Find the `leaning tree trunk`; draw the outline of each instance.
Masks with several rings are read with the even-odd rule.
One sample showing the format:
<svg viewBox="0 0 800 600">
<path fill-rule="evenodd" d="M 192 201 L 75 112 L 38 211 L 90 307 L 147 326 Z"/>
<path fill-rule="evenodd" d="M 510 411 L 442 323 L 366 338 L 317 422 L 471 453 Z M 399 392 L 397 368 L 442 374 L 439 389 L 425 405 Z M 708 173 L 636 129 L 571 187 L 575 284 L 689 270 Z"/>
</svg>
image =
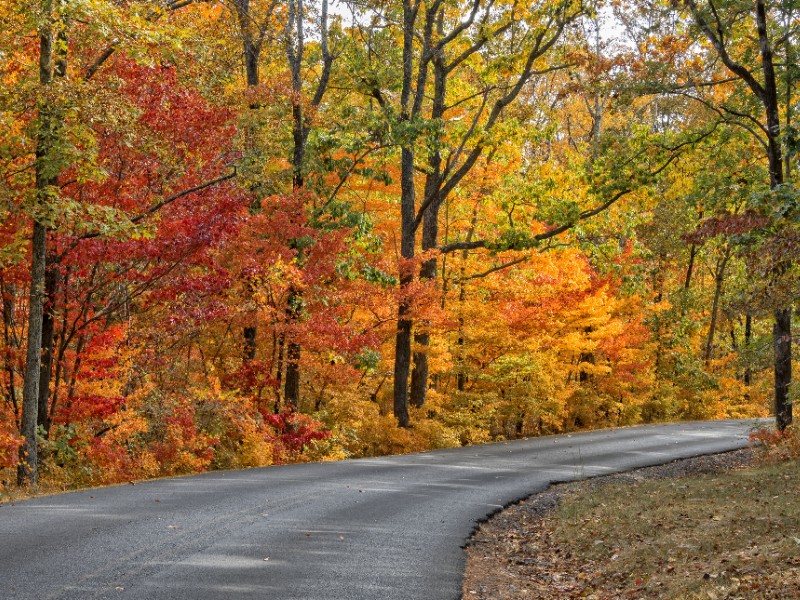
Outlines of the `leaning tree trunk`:
<svg viewBox="0 0 800 600">
<path fill-rule="evenodd" d="M 706 367 L 710 366 L 711 360 L 713 356 L 714 344 L 718 319 L 720 299 L 723 291 L 725 272 L 730 256 L 730 249 L 726 249 L 726 252 L 717 265 L 715 276 L 715 285 L 709 329 L 707 340 L 705 345 L 704 360 Z"/>
</svg>

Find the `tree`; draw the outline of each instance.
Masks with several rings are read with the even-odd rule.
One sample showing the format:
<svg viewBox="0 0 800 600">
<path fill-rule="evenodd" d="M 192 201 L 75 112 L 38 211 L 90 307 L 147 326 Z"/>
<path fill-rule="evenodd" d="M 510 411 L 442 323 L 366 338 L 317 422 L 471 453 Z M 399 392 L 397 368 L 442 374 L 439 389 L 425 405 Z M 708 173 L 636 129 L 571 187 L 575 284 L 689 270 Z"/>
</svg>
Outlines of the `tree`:
<svg viewBox="0 0 800 600">
<path fill-rule="evenodd" d="M 770 6 L 763 0 L 755 0 L 752 9 L 744 12 L 738 4 L 710 1 L 701 4 L 695 0 L 684 0 L 685 11 L 709 46 L 736 82 L 742 84 L 750 95 L 750 106 L 737 106 L 725 101 L 714 108 L 729 119 L 731 123 L 745 128 L 753 134 L 764 149 L 768 166 L 770 190 L 776 195 L 785 189 L 787 180 L 791 175 L 791 154 L 786 152 L 784 130 L 792 131 L 792 109 L 791 100 L 794 83 L 792 70 L 789 66 L 794 55 L 794 6 L 776 3 Z M 785 301 L 774 310 L 774 391 L 776 424 L 781 431 L 792 422 L 792 408 L 789 390 L 792 378 L 791 366 L 792 342 L 791 326 L 792 306 Z M 782 53 L 784 60 L 780 68 L 775 62 L 775 53 Z M 782 75 L 786 93 L 781 97 L 778 90 Z M 787 269 L 786 264 L 776 264 L 777 271 Z M 781 112 L 785 120 L 782 128 Z"/>
<path fill-rule="evenodd" d="M 80 48 L 85 35 L 92 36 L 105 27 L 104 18 L 116 19 L 127 15 L 83 14 L 76 19 L 71 8 L 59 3 L 43 2 L 35 14 L 38 33 L 38 86 L 31 92 L 36 101 L 33 138 L 35 143 L 32 189 L 32 201 L 27 208 L 33 220 L 30 286 L 27 332 L 27 356 L 24 377 L 21 428 L 25 441 L 20 449 L 19 484 L 36 483 L 38 463 L 36 434 L 37 426 L 48 427 L 48 401 L 53 362 L 54 305 L 58 280 L 60 257 L 48 250 L 48 236 L 71 205 L 62 201 L 64 187 L 100 176 L 93 163 L 94 156 L 89 115 L 83 120 L 76 118 L 79 105 L 92 103 L 78 96 L 78 86 L 90 88 L 94 77 L 115 53 L 121 42 L 120 38 L 110 42 L 102 52 L 87 63 L 85 54 L 70 54 L 73 48 Z M 133 37 L 152 26 L 163 12 L 157 10 L 142 21 L 136 18 L 116 23 L 123 35 Z M 150 215 L 175 199 L 168 198 L 147 209 Z M 167 12 L 186 6 L 188 1 L 167 4 L 163 10 Z M 24 168 L 14 174 L 14 180 L 22 181 L 26 172 Z M 77 180 L 60 181 L 66 173 Z M 15 191 L 20 194 L 26 185 L 23 181 Z M 187 193 L 208 187 L 202 183 Z M 97 226 L 107 227 L 100 217 Z M 141 215 L 134 220 L 142 220 L 147 215 Z M 30 115 L 23 111 L 23 119 Z"/>
<path fill-rule="evenodd" d="M 374 69 L 360 77 L 388 120 L 393 139 L 400 148 L 400 294 L 395 342 L 393 409 L 400 427 L 408 427 L 409 379 L 411 374 L 413 317 L 408 290 L 414 280 L 413 265 L 419 228 L 423 230 L 423 251 L 430 251 L 438 246 L 438 212 L 442 204 L 470 172 L 491 142 L 491 134 L 504 113 L 541 66 L 539 61 L 555 46 L 566 26 L 581 13 L 583 7 L 570 1 L 523 10 L 514 5 L 507 7 L 476 0 L 464 6 L 456 6 L 440 1 L 427 4 L 404 1 L 402 7 L 402 44 L 398 106 L 391 106 L 378 71 Z M 415 357 L 416 375 L 412 378 L 413 404 L 424 404 L 428 378 L 425 353 L 423 349 Z M 417 157 L 426 155 L 424 193 L 417 199 L 416 171 L 422 167 Z M 436 270 L 436 259 L 427 259 L 422 268 L 422 279 L 434 279 Z M 448 117 L 448 112 L 469 115 L 471 122 L 463 129 Z M 448 79 L 463 79 L 465 85 L 449 98 Z M 476 67 L 485 69 L 486 81 L 468 75 Z M 421 331 L 417 340 L 423 347 L 426 343 L 427 334 Z M 429 105 L 426 98 L 433 78 L 432 100 Z"/>
</svg>

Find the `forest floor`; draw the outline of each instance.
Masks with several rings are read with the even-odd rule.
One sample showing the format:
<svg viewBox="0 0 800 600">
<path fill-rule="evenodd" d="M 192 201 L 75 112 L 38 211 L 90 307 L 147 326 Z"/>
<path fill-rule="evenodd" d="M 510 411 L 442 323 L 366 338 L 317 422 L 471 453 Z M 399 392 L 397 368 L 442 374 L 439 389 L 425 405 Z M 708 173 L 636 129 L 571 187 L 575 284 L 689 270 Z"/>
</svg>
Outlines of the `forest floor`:
<svg viewBox="0 0 800 600">
<path fill-rule="evenodd" d="M 800 598 L 800 460 L 767 463 L 760 449 L 749 448 L 723 454 L 699 457 L 596 479 L 554 486 L 502 511 L 480 526 L 468 543 L 463 599 L 468 600 L 523 600 L 563 598 L 711 598 Z"/>
</svg>

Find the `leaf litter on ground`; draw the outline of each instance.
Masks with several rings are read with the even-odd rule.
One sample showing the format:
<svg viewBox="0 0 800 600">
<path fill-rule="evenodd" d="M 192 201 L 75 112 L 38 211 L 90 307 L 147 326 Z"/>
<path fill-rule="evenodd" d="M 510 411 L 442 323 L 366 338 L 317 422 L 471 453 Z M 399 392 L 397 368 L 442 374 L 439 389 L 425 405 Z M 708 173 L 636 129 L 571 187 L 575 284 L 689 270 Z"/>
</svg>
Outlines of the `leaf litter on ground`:
<svg viewBox="0 0 800 600">
<path fill-rule="evenodd" d="M 752 464 L 755 450 L 745 449 L 725 454 L 694 458 L 623 474 L 558 486 L 502 511 L 480 527 L 470 540 L 463 598 L 491 600 L 513 600 L 547 598 L 722 598 L 800 598 L 800 462 L 794 460 L 773 464 Z"/>
</svg>

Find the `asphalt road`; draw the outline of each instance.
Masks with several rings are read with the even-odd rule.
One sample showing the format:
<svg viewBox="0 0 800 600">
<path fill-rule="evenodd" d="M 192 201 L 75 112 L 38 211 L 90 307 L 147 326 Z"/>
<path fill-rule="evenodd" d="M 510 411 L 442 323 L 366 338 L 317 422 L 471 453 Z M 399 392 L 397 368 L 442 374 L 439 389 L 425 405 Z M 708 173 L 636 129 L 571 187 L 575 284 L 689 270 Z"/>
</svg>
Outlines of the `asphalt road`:
<svg viewBox="0 0 800 600">
<path fill-rule="evenodd" d="M 477 522 L 503 506 L 548 486 L 551 482 L 578 479 L 743 447 L 753 421 L 725 421 L 640 427 L 541 438 L 401 456 L 212 473 L 54 496 L 0 506 L 0 599 L 147 599 L 416 600 L 453 600 L 460 597 L 464 557 L 462 547 Z"/>
</svg>

